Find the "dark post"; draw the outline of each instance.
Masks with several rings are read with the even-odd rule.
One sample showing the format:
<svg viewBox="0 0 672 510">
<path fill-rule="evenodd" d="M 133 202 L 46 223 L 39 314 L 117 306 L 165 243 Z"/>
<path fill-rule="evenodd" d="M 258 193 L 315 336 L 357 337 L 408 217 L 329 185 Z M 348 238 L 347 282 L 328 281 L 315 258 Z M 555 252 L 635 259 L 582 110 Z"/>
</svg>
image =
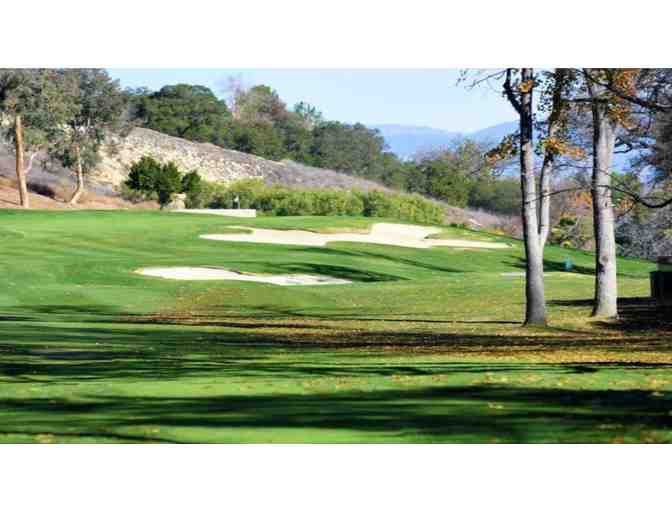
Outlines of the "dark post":
<svg viewBox="0 0 672 510">
<path fill-rule="evenodd" d="M 657 300 L 659 304 L 663 305 L 672 304 L 672 256 L 658 257 L 658 270 L 650 273 L 651 291 L 651 296 Z"/>
</svg>

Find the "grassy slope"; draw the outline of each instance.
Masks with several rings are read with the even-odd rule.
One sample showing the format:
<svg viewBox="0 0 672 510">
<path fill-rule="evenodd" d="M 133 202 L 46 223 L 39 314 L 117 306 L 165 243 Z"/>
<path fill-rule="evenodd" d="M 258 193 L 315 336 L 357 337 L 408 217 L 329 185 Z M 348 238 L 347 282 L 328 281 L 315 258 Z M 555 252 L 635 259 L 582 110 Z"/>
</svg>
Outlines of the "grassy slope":
<svg viewBox="0 0 672 510">
<path fill-rule="evenodd" d="M 627 330 L 616 323 L 586 321 L 592 289 L 592 255 L 550 246 L 547 251 L 547 287 L 552 328 L 535 332 L 519 328 L 523 307 L 523 280 L 499 274 L 522 271 L 522 248 L 517 241 L 510 250 L 412 249 L 338 242 L 322 248 L 200 241 L 198 234 L 224 232 L 232 225 L 323 230 L 368 228 L 372 221 L 362 218 L 261 218 L 253 220 L 150 212 L 39 212 L 1 211 L 0 220 L 2 286 L 0 294 L 0 441 L 302 441 L 313 442 L 336 441 L 670 441 L 670 349 L 658 331 Z M 212 265 L 254 272 L 327 274 L 356 280 L 352 285 L 296 288 L 234 282 L 176 282 L 133 275 L 134 268 L 160 265 Z M 621 296 L 646 296 L 651 264 L 633 260 L 619 261 Z M 448 227 L 443 236 L 473 239 L 475 234 Z M 573 274 L 560 271 L 567 256 L 576 264 Z"/>
</svg>

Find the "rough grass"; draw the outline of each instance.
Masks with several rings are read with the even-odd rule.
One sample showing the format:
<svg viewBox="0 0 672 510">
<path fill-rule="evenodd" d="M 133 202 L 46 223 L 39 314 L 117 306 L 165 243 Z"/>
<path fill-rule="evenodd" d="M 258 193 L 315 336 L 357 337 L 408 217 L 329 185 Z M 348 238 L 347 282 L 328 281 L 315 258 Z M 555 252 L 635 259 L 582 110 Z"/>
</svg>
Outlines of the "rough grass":
<svg viewBox="0 0 672 510">
<path fill-rule="evenodd" d="M 2 291 L 0 295 L 0 442 L 669 442 L 672 438 L 672 358 L 669 319 L 648 303 L 648 273 L 654 266 L 638 260 L 619 260 L 622 317 L 620 321 L 587 320 L 593 283 L 591 254 L 551 247 L 547 251 L 547 290 L 551 328 L 522 329 L 523 279 L 500 275 L 524 270 L 520 242 L 448 227 L 441 236 L 506 240 L 513 245 L 508 251 L 440 248 L 421 250 L 339 242 L 322 248 L 234 243 L 198 239 L 199 234 L 226 232 L 231 225 L 320 230 L 366 229 L 373 221 L 363 218 L 260 218 L 252 220 L 171 213 L 116 211 L 1 211 L 0 222 Z M 356 280 L 352 286 L 285 287 L 239 282 L 191 282 L 163 280 L 132 274 L 139 266 L 214 265 L 249 272 L 322 274 Z M 568 256 L 576 267 L 570 274 L 561 270 Z"/>
</svg>

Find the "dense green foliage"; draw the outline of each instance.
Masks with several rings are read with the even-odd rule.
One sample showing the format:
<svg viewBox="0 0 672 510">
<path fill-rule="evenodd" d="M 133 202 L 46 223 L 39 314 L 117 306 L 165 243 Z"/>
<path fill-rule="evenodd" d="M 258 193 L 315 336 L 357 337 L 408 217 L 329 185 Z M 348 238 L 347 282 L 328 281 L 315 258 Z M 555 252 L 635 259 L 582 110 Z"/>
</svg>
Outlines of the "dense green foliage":
<svg viewBox="0 0 672 510">
<path fill-rule="evenodd" d="M 519 179 L 515 178 L 494 178 L 490 176 L 489 177 L 478 179 L 471 187 L 468 200 L 468 206 L 477 209 L 483 209 L 497 213 L 509 215 L 516 215 L 520 213 L 521 203 L 521 192 Z"/>
<path fill-rule="evenodd" d="M 377 191 L 307 190 L 288 188 L 280 186 L 267 186 L 259 179 L 248 179 L 235 182 L 228 186 L 206 183 L 201 186 L 199 196 L 192 196 L 189 207 L 233 208 L 238 205 L 242 208 L 252 208 L 263 214 L 275 216 L 351 216 L 384 217 L 413 222 L 435 224 L 443 223 L 445 212 L 442 206 L 417 195 L 407 195 Z M 237 205 L 236 198 L 240 201 Z"/>
<path fill-rule="evenodd" d="M 193 171 L 182 175 L 176 165 L 172 162 L 162 164 L 149 156 L 145 156 L 131 166 L 129 174 L 123 185 L 128 189 L 140 193 L 144 199 L 151 199 L 156 198 L 162 208 L 171 202 L 174 193 L 185 193 L 189 196 L 200 194 L 203 184 L 197 172 Z"/>
<path fill-rule="evenodd" d="M 497 178 L 484 156 L 486 147 L 469 140 L 460 140 L 441 150 L 419 156 L 414 166 L 410 170 L 407 188 L 411 191 L 417 192 L 446 202 L 453 206 L 479 208 L 503 214 L 514 214 L 520 211 L 520 182 L 515 178 Z"/>
<path fill-rule="evenodd" d="M 235 90 L 232 101 L 233 112 L 206 87 L 181 84 L 164 87 L 155 94 L 143 89 L 133 92 L 134 115 L 149 128 L 168 134 L 199 142 L 207 142 L 274 160 L 290 159 L 315 166 L 329 168 L 380 180 L 392 164 L 402 165 L 393 155 L 387 153 L 383 138 L 377 132 L 360 124 L 350 125 L 332 121 L 327 123 L 315 107 L 304 102 L 299 103 L 290 111 L 272 88 L 264 85 Z"/>
<path fill-rule="evenodd" d="M 430 154 L 419 155 L 416 161 L 403 161 L 389 152 L 384 139 L 378 131 L 359 123 L 351 124 L 325 120 L 319 110 L 305 102 L 298 103 L 290 111 L 274 89 L 262 84 L 247 89 L 240 87 L 233 89 L 230 108 L 206 87 L 182 84 L 165 87 L 154 93 L 144 90 L 134 92 L 135 115 L 149 128 L 191 140 L 210 143 L 273 160 L 289 159 L 312 166 L 330 169 L 380 182 L 394 189 L 416 193 L 444 201 L 453 206 L 483 208 L 497 213 L 512 214 L 518 212 L 520 191 L 513 180 L 495 178 L 484 157 L 486 148 L 468 140 L 459 141 Z M 193 197 L 193 203 L 202 204 L 203 200 Z"/>
<path fill-rule="evenodd" d="M 0 211 L 0 217 L 4 272 L 3 291 L 0 295 L 0 442 L 613 442 L 669 442 L 670 357 L 668 336 L 656 330 L 634 330 L 629 323 L 589 321 L 593 255 L 549 246 L 546 255 L 550 329 L 536 332 L 519 328 L 524 308 L 522 279 L 502 277 L 501 272 L 521 271 L 522 243 L 510 240 L 511 250 L 412 249 L 342 242 L 319 248 L 199 240 L 201 234 L 227 232 L 232 225 L 322 231 L 365 229 L 375 220 L 359 217 L 268 217 L 253 219 L 127 211 Z M 231 281 L 178 281 L 134 275 L 138 267 L 214 265 L 245 272 L 322 274 L 355 280 L 349 285 L 290 287 Z M 633 260 L 619 259 L 619 287 L 631 299 L 648 294 L 648 273 L 655 265 Z M 445 227 L 444 236 L 457 239 L 489 235 Z M 558 271 L 567 257 L 574 261 L 573 273 Z"/>
<path fill-rule="evenodd" d="M 165 86 L 157 92 L 153 93 L 142 91 L 135 95 L 136 115 L 143 119 L 147 127 L 167 134 L 199 142 L 213 142 L 225 128 L 227 120 L 231 116 L 225 102 L 217 98 L 211 90 L 204 86 L 196 85 L 179 84 Z"/>
<path fill-rule="evenodd" d="M 314 138 L 311 150 L 312 161 L 318 166 L 340 170 L 347 174 L 373 178 L 380 178 L 384 167 L 382 159 L 386 141 L 377 132 L 368 128 L 361 124 L 348 125 L 332 121 L 319 124 L 314 130 Z"/>
</svg>

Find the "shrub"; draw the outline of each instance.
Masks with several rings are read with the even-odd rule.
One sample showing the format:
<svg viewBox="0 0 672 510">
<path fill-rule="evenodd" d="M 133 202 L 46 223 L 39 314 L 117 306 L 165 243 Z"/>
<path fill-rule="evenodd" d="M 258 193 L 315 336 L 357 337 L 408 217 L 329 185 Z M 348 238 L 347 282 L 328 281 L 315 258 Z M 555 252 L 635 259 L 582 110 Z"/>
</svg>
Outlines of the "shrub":
<svg viewBox="0 0 672 510">
<path fill-rule="evenodd" d="M 124 183 L 129 189 L 148 193 L 155 191 L 155 186 L 157 174 L 161 171 L 162 166 L 160 162 L 149 156 L 144 156 L 131 166 L 127 179 Z"/>
<path fill-rule="evenodd" d="M 187 196 L 185 202 L 189 202 L 191 207 L 198 207 L 202 200 L 202 192 L 203 182 L 196 170 L 182 175 L 174 162 L 163 164 L 148 156 L 143 156 L 140 160 L 134 163 L 131 167 L 127 178 L 122 185 L 121 193 L 122 197 L 135 203 L 149 199 L 158 201 L 162 208 L 171 202 L 174 193 L 184 192 Z"/>
<path fill-rule="evenodd" d="M 170 162 L 162 166 L 160 170 L 157 174 L 155 180 L 154 188 L 157 194 L 159 205 L 160 203 L 161 209 L 171 202 L 173 194 L 181 191 L 182 182 L 180 173 L 177 167 L 174 163 Z"/>
<path fill-rule="evenodd" d="M 267 186 L 259 179 L 244 179 L 225 186 L 220 184 L 204 183 L 198 193 L 189 197 L 188 207 L 234 208 L 237 196 L 240 208 L 252 208 L 265 215 L 288 216 L 304 215 L 331 216 L 343 215 L 356 216 L 385 217 L 414 222 L 439 224 L 443 222 L 445 212 L 443 207 L 418 195 L 404 195 L 377 191 L 311 190 L 293 189 L 280 186 Z"/>
<path fill-rule="evenodd" d="M 203 182 L 199 174 L 195 171 L 191 171 L 184 175 L 181 179 L 181 192 L 187 194 L 197 194 Z"/>
<path fill-rule="evenodd" d="M 185 199 L 185 207 L 190 209 L 205 208 L 210 207 L 218 193 L 222 193 L 225 189 L 223 185 L 216 183 L 207 182 L 202 180 L 197 188 L 187 192 L 187 195 Z"/>
<path fill-rule="evenodd" d="M 275 213 L 279 216 L 295 216 L 316 215 L 314 197 L 312 192 L 297 190 L 286 194 L 283 198 L 277 201 L 275 207 Z"/>
</svg>

